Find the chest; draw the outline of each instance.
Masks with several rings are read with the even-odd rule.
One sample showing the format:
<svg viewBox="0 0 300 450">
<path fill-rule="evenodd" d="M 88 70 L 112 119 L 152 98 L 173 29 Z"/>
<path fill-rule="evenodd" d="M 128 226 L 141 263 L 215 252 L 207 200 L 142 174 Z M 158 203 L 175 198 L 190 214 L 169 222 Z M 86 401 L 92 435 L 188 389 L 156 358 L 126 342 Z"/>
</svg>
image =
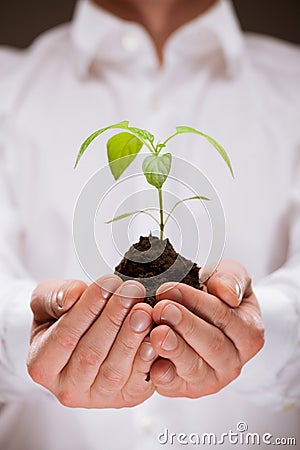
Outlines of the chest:
<svg viewBox="0 0 300 450">
<path fill-rule="evenodd" d="M 19 193 L 24 210 L 25 246 L 32 249 L 43 238 L 48 244 L 38 252 L 39 257 L 47 261 L 45 265 L 53 267 L 61 250 L 61 242 L 66 242 L 66 253 L 73 254 L 72 233 L 73 210 L 81 190 L 94 171 L 107 166 L 107 160 L 104 137 L 95 142 L 75 173 L 73 166 L 78 149 L 84 138 L 96 129 L 126 119 L 133 125 L 149 129 L 161 140 L 178 125 L 189 125 L 208 133 L 220 141 L 229 153 L 236 177 L 232 179 L 223 162 L 212 147 L 198 136 L 181 136 L 171 142 L 168 150 L 191 165 L 177 164 L 175 177 L 187 184 L 198 177 L 209 182 L 220 201 L 224 212 L 226 239 L 225 254 L 240 260 L 259 278 L 284 259 L 287 241 L 285 224 L 292 173 L 292 144 L 278 125 L 278 118 L 273 112 L 274 120 L 269 120 L 274 103 L 271 97 L 261 98 L 259 89 L 252 86 L 249 79 L 231 80 L 219 79 L 216 73 L 193 73 L 185 80 L 179 76 L 138 77 L 134 81 L 128 77 L 120 78 L 117 73 L 105 73 L 84 83 L 71 77 L 63 79 L 55 85 L 38 84 L 28 96 L 19 113 L 18 122 L 26 137 L 21 150 L 22 137 L 17 143 L 22 169 L 19 181 Z M 112 190 L 106 200 L 107 218 L 114 217 L 117 208 L 119 212 L 138 209 L 145 199 L 148 203 L 155 202 L 141 173 L 141 159 L 137 159 L 133 166 L 134 173 L 140 175 Z M 190 208 L 195 229 L 200 236 L 204 247 L 209 248 L 214 228 L 223 227 L 222 219 L 208 216 L 206 209 L 194 203 Z M 178 224 L 170 223 L 170 232 L 180 244 L 180 235 L 184 235 L 186 257 L 193 257 L 197 239 L 187 218 L 186 210 L 179 211 Z M 185 188 L 171 183 L 166 186 L 167 195 L 175 201 L 185 195 Z M 149 224 L 144 217 L 139 216 L 135 223 L 136 231 L 132 231 L 132 240 L 139 231 L 148 233 Z M 63 258 L 59 271 L 67 268 L 69 258 Z M 105 188 L 99 182 L 99 198 L 107 194 L 101 189 Z M 205 184 L 199 195 L 207 195 Z M 201 190 L 202 184 L 197 182 L 197 189 Z M 268 248 L 262 255 L 261 248 Z M 220 257 L 223 250 L 220 243 Z"/>
</svg>

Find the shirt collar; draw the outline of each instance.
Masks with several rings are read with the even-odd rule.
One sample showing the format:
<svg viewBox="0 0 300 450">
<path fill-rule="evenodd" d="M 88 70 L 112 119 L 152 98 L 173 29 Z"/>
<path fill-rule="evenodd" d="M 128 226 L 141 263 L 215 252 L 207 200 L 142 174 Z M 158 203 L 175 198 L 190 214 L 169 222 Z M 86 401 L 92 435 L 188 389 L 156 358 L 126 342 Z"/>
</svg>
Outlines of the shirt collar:
<svg viewBox="0 0 300 450">
<path fill-rule="evenodd" d="M 157 60 L 151 39 L 142 26 L 136 23 L 123 20 L 98 7 L 89 0 L 80 0 L 77 4 L 71 26 L 71 38 L 74 50 L 74 62 L 78 71 L 81 76 L 87 75 L 92 64 L 96 59 L 106 63 L 118 66 L 122 64 L 131 66 L 135 64 L 148 69 L 157 67 Z M 218 51 L 222 53 L 227 71 L 231 75 L 236 72 L 243 49 L 243 36 L 235 13 L 229 0 L 219 0 L 215 5 L 202 15 L 178 29 L 168 40 L 165 50 L 165 59 L 175 64 L 190 61 L 194 62 L 211 53 Z"/>
</svg>

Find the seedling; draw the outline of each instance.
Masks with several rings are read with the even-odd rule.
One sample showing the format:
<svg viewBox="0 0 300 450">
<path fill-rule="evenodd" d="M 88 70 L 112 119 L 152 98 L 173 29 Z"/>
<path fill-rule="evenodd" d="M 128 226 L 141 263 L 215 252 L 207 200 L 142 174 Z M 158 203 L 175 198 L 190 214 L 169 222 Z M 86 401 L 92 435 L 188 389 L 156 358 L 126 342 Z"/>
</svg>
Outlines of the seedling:
<svg viewBox="0 0 300 450">
<path fill-rule="evenodd" d="M 142 165 L 142 169 L 148 183 L 156 188 L 158 192 L 159 214 L 159 219 L 145 209 L 136 211 L 128 212 L 113 218 L 105 223 L 111 223 L 115 221 L 120 220 L 138 213 L 143 213 L 152 217 L 155 222 L 159 225 L 160 233 L 160 239 L 164 240 L 164 232 L 166 224 L 177 206 L 184 202 L 192 200 L 209 200 L 207 197 L 199 195 L 185 198 L 175 203 L 168 214 L 164 215 L 163 204 L 163 192 L 162 188 L 170 173 L 172 162 L 172 154 L 165 151 L 168 142 L 175 137 L 181 134 L 188 133 L 192 133 L 204 137 L 218 152 L 225 162 L 233 177 L 233 172 L 230 160 L 226 152 L 222 146 L 210 136 L 193 128 L 185 126 L 177 126 L 176 131 L 162 142 L 155 142 L 155 136 L 146 130 L 134 127 L 130 127 L 128 121 L 122 121 L 122 122 L 100 129 L 91 134 L 83 143 L 76 158 L 75 168 L 84 153 L 93 140 L 106 131 L 113 129 L 120 129 L 125 130 L 114 135 L 107 141 L 107 152 L 109 165 L 114 179 L 118 180 L 123 173 L 134 160 L 144 145 L 149 150 L 150 154 L 144 158 Z"/>
</svg>

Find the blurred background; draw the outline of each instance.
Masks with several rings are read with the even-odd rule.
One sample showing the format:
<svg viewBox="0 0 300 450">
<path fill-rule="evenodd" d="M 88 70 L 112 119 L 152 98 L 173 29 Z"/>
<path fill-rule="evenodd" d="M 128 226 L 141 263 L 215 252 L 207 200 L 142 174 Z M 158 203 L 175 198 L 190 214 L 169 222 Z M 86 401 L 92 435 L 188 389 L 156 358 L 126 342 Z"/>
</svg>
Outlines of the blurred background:
<svg viewBox="0 0 300 450">
<path fill-rule="evenodd" d="M 76 0 L 0 0 L 0 45 L 10 45 L 22 48 L 27 47 L 34 39 L 38 35 L 42 32 L 56 25 L 70 20 Z M 300 0 L 233 0 L 238 15 L 244 30 L 256 32 L 270 35 L 299 44 L 300 42 Z"/>
</svg>

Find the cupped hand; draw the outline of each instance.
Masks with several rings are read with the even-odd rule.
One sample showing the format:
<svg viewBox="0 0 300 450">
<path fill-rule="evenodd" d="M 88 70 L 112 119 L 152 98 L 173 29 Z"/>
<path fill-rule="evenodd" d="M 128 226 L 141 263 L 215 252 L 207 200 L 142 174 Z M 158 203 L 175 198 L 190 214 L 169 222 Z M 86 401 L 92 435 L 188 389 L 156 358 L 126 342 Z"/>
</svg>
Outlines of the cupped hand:
<svg viewBox="0 0 300 450">
<path fill-rule="evenodd" d="M 151 381 L 145 381 L 151 365 L 157 356 L 147 337 L 153 325 L 152 309 L 148 304 L 142 303 L 145 295 L 145 289 L 141 284 L 134 281 L 123 282 L 117 275 L 107 275 L 89 286 L 78 280 L 47 280 L 38 285 L 32 295 L 31 306 L 34 316 L 31 333 L 30 351 L 28 357 L 28 370 L 33 380 L 50 390 L 62 404 L 71 407 L 100 408 L 117 408 L 133 406 L 142 402 L 152 395 L 154 387 Z"/>
<path fill-rule="evenodd" d="M 250 359 L 262 348 L 264 341 L 264 333 L 259 306 L 251 285 L 251 280 L 245 268 L 236 261 L 228 260 L 222 260 L 216 272 L 207 283 L 207 292 L 200 291 L 184 284 L 172 283 L 166 283 L 159 288 L 157 295 L 158 302 L 153 311 L 153 319 L 159 325 L 152 330 L 150 336 L 151 344 L 154 350 L 160 357 L 153 362 L 151 369 L 151 379 L 157 391 L 164 396 L 196 398 L 217 392 L 229 383 L 239 375 L 244 364 Z"/>
</svg>

